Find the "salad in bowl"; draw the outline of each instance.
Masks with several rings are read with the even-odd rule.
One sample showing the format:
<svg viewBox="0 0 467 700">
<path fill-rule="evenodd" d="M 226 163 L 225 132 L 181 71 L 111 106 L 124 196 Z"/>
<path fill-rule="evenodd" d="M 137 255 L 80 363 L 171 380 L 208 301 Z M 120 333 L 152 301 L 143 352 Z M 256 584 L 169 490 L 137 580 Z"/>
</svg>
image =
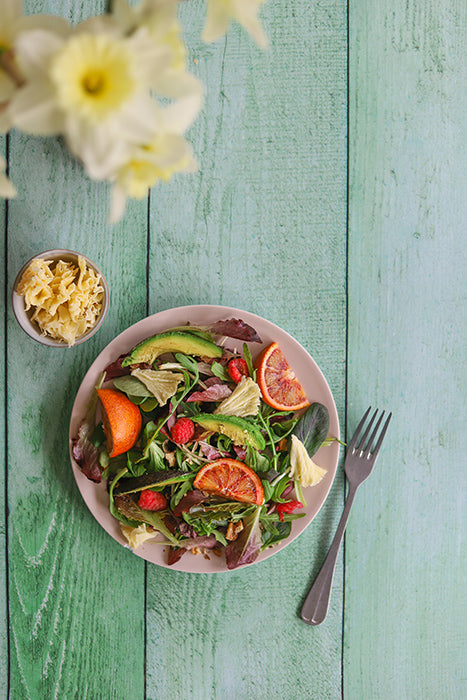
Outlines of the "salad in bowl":
<svg viewBox="0 0 467 700">
<path fill-rule="evenodd" d="M 296 374 L 279 339 L 263 339 L 249 318 L 226 317 L 204 324 L 187 317 L 187 322 L 158 330 L 111 358 L 101 358 L 85 411 L 70 433 L 72 461 L 81 478 L 101 491 L 100 503 L 119 530 L 120 540 L 136 552 L 156 548 L 166 566 L 178 568 L 181 559 L 222 560 L 222 568 L 230 570 L 253 563 L 293 539 L 293 525 L 307 518 L 307 495 L 334 476 L 335 465 L 323 465 L 315 455 L 321 448 L 338 450 L 338 435 L 331 433 L 329 411 L 324 402 L 310 397 Z"/>
</svg>

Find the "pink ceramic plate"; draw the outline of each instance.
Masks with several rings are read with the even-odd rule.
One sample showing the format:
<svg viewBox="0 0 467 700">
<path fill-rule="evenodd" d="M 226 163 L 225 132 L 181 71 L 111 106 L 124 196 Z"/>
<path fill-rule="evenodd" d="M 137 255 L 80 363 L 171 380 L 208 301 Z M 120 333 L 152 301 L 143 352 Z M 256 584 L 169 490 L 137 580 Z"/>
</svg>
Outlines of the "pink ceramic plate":
<svg viewBox="0 0 467 700">
<path fill-rule="evenodd" d="M 122 354 L 128 352 L 140 341 L 159 332 L 188 323 L 203 325 L 230 318 L 239 318 L 255 328 L 264 343 L 261 347 L 257 342 L 249 345 L 254 360 L 264 346 L 276 341 L 296 373 L 311 402 L 320 402 L 328 408 L 330 421 L 329 434 L 339 438 L 339 426 L 336 408 L 330 389 L 319 367 L 303 347 L 287 333 L 272 323 L 254 314 L 229 307 L 205 305 L 195 305 L 175 308 L 157 313 L 138 322 L 117 336 L 100 354 L 90 367 L 81 384 L 74 403 L 70 425 L 70 455 L 75 478 L 83 498 L 94 517 L 111 536 L 122 545 L 126 545 L 126 541 L 121 534 L 119 524 L 111 515 L 108 508 L 108 497 L 104 483 L 97 485 L 84 476 L 71 455 L 71 440 L 75 436 L 84 417 L 93 389 L 106 366 Z M 314 459 L 321 466 L 327 470 L 325 477 L 318 485 L 303 490 L 307 504 L 305 517 L 293 521 L 291 534 L 288 539 L 261 553 L 255 563 L 264 560 L 280 550 L 302 533 L 314 518 L 325 501 L 335 476 L 339 453 L 339 444 L 335 442 L 320 449 Z M 186 554 L 171 569 L 188 572 L 207 573 L 228 571 L 223 557 L 218 557 L 210 553 L 208 559 L 201 555 Z M 162 545 L 148 541 L 135 550 L 135 554 L 150 562 L 167 567 L 167 552 Z M 234 348 L 236 343 L 240 350 L 243 342 L 228 339 L 227 347 Z"/>
</svg>

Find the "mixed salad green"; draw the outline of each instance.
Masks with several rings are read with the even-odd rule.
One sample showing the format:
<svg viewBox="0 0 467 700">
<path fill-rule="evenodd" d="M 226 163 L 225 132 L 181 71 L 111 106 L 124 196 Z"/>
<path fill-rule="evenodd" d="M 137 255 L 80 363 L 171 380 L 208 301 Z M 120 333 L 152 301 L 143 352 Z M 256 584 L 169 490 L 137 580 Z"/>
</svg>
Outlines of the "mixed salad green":
<svg viewBox="0 0 467 700">
<path fill-rule="evenodd" d="M 149 538 L 168 547 L 168 564 L 174 564 L 185 553 L 225 555 L 227 567 L 231 569 L 253 562 L 261 551 L 289 537 L 293 520 L 303 517 L 305 502 L 302 487 L 317 484 L 326 472 L 310 459 L 323 443 L 328 442 L 329 417 L 326 406 L 313 402 L 307 409 L 297 412 L 275 410 L 264 401 L 256 380 L 256 372 L 249 347 L 262 342 L 255 330 L 241 320 L 231 319 L 204 327 L 190 325 L 168 330 L 144 341 L 107 367 L 99 383 L 114 389 L 139 407 L 142 417 L 142 429 L 135 444 L 122 454 L 110 458 L 105 423 L 100 415 L 97 390 L 73 443 L 73 456 L 85 475 L 95 482 L 106 481 L 110 512 L 120 523 L 122 533 L 133 549 Z M 261 487 L 252 502 L 227 497 L 220 491 L 197 488 L 195 482 L 200 470 L 208 464 L 222 464 L 222 460 L 234 460 L 245 465 L 259 477 Z"/>
</svg>

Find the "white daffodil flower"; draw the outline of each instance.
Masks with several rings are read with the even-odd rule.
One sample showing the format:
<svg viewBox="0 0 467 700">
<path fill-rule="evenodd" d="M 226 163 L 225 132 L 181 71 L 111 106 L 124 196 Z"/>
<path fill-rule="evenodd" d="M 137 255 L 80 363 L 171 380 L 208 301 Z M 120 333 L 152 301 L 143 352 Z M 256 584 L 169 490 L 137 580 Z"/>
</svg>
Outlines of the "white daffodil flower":
<svg viewBox="0 0 467 700">
<path fill-rule="evenodd" d="M 6 162 L 2 156 L 0 156 L 0 196 L 4 198 L 12 198 L 16 196 L 17 192 L 15 187 L 8 178 L 5 173 Z"/>
<path fill-rule="evenodd" d="M 170 69 L 177 71 L 184 71 L 186 66 L 186 48 L 181 36 L 181 28 L 177 18 L 178 0 L 144 0 L 135 6 L 130 6 L 127 0 L 114 0 L 112 7 L 112 16 L 125 34 L 130 34 L 136 29 L 142 27 L 147 29 L 151 38 L 159 45 L 164 45 L 171 51 Z"/>
<path fill-rule="evenodd" d="M 13 98 L 10 109 L 14 124 L 24 131 L 41 135 L 65 132 L 70 123 L 79 122 L 91 127 L 113 119 L 118 121 L 123 110 L 144 90 L 148 91 L 159 75 L 168 66 L 169 56 L 165 49 L 153 45 L 146 35 L 121 38 L 106 32 L 99 33 L 78 31 L 66 40 L 50 31 L 34 30 L 20 35 L 16 43 L 17 60 L 25 77 L 26 83 Z"/>
<path fill-rule="evenodd" d="M 110 215 L 110 223 L 115 223 L 122 217 L 128 197 L 138 199 L 142 199 L 147 196 L 149 189 L 161 181 L 167 182 L 174 174 L 182 172 L 186 173 L 195 171 L 197 166 L 189 144 L 181 134 L 167 130 L 155 133 L 152 139 L 142 146 L 135 147 L 129 159 L 117 172 L 112 192 Z"/>
<path fill-rule="evenodd" d="M 115 0 L 112 6 L 113 12 L 112 16 L 125 35 L 131 35 L 139 29 L 143 29 L 147 31 L 150 38 L 156 45 L 165 47 L 170 54 L 170 61 L 167 69 L 155 77 L 152 87 L 159 95 L 178 101 L 176 130 L 178 129 L 179 119 L 183 114 L 184 130 L 190 126 L 199 112 L 202 104 L 203 89 L 201 83 L 192 75 L 186 72 L 186 48 L 181 36 L 181 28 L 177 18 L 178 0 L 144 0 L 134 7 L 129 5 L 127 0 Z"/>
<path fill-rule="evenodd" d="M 8 111 L 8 102 L 24 79 L 15 58 L 15 42 L 21 32 L 37 28 L 45 28 L 61 34 L 65 34 L 72 30 L 69 25 L 64 19 L 46 15 L 34 15 L 24 16 L 22 0 L 1 0 L 0 19 L 0 132 L 7 132 L 11 126 L 11 121 Z"/>
<path fill-rule="evenodd" d="M 200 84 L 194 77 L 183 72 L 178 73 L 176 81 L 171 80 L 171 54 L 168 48 L 153 41 L 145 27 L 137 28 L 129 37 L 117 32 L 115 22 L 97 22 L 87 21 L 65 40 L 58 35 L 42 30 L 21 33 L 16 44 L 18 60 L 26 79 L 25 85 L 15 93 L 10 103 L 9 112 L 14 125 L 26 132 L 42 135 L 63 133 L 71 152 L 82 161 L 89 176 L 93 179 L 111 179 L 119 169 L 130 160 L 135 144 L 147 143 L 154 132 L 153 107 L 155 100 L 150 95 L 151 90 L 164 97 L 178 98 L 190 123 L 201 107 L 202 93 Z"/>
<path fill-rule="evenodd" d="M 231 21 L 234 20 L 245 28 L 261 48 L 265 48 L 269 43 L 262 27 L 258 16 L 260 8 L 265 0 L 208 0 L 207 15 L 206 23 L 203 34 L 203 40 L 207 42 L 213 42 L 225 34 L 229 28 Z"/>
</svg>

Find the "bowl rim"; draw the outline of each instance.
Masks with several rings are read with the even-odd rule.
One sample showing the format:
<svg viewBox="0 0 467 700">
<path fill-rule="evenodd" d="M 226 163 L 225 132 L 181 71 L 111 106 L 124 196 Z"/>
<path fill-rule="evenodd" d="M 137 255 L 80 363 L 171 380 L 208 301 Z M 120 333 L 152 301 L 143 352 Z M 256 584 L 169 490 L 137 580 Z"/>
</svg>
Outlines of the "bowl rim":
<svg viewBox="0 0 467 700">
<path fill-rule="evenodd" d="M 14 314 L 17 321 L 24 332 L 30 337 L 37 342 L 48 347 L 63 348 L 67 348 L 74 347 L 84 342 L 94 335 L 101 326 L 108 312 L 110 300 L 110 296 L 108 284 L 106 279 L 99 267 L 86 255 L 70 249 L 64 249 L 60 248 L 47 250 L 34 255 L 24 263 L 18 272 L 13 283 L 11 294 L 11 300 Z M 16 291 L 22 276 L 29 265 L 36 259 L 48 259 L 57 260 L 62 259 L 77 262 L 78 257 L 82 257 L 91 268 L 100 276 L 104 291 L 103 306 L 99 317 L 95 325 L 84 334 L 75 340 L 73 346 L 69 346 L 66 342 L 59 341 L 42 334 L 39 329 L 30 319 L 25 309 L 24 301 L 24 297 L 20 295 Z"/>
</svg>

